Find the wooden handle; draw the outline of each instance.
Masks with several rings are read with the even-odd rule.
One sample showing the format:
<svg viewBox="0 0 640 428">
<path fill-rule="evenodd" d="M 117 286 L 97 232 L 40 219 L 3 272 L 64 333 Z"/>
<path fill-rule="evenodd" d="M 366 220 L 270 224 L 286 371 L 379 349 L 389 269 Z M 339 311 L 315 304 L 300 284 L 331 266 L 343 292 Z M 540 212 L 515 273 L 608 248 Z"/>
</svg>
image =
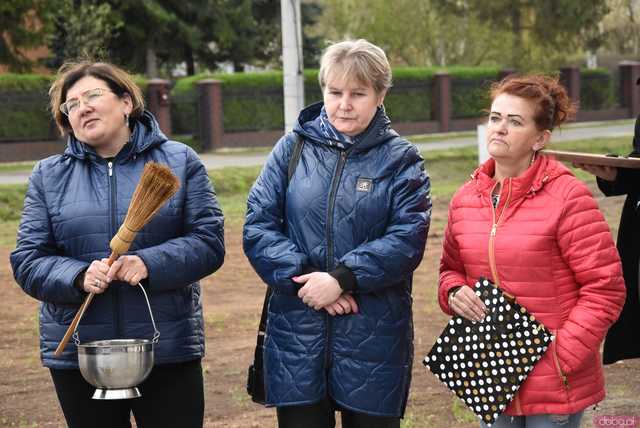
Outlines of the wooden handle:
<svg viewBox="0 0 640 428">
<path fill-rule="evenodd" d="M 86 297 L 83 303 L 80 307 L 62 339 L 55 351 L 54 354 L 55 357 L 59 357 L 62 353 L 73 334 L 82 317 L 92 300 L 95 294 L 90 292 Z M 119 256 L 116 252 L 112 252 L 107 263 L 109 267 L 116 261 Z"/>
</svg>

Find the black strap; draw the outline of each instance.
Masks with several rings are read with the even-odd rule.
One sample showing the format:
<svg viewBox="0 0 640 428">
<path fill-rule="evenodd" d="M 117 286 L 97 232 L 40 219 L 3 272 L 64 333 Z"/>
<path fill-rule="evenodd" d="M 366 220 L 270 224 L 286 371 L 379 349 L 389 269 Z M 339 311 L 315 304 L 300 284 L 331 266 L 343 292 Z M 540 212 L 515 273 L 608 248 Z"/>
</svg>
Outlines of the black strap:
<svg viewBox="0 0 640 428">
<path fill-rule="evenodd" d="M 302 152 L 304 144 L 304 140 L 300 134 L 294 132 L 295 141 L 293 151 L 288 164 L 287 188 L 299 162 Z M 272 293 L 271 287 L 267 286 L 264 299 L 259 327 L 257 341 L 260 346 L 262 343 L 266 329 L 266 323 L 268 304 L 269 299 Z"/>
</svg>

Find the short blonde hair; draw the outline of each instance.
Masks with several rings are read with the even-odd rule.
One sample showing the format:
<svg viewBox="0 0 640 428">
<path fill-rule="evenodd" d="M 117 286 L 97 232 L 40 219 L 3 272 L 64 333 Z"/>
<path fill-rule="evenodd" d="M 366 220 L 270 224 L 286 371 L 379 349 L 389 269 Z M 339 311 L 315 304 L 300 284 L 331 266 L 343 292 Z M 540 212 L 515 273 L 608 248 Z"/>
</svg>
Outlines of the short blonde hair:
<svg viewBox="0 0 640 428">
<path fill-rule="evenodd" d="M 144 110 L 144 98 L 141 90 L 135 83 L 131 75 L 117 66 L 103 62 L 82 61 L 80 62 L 67 62 L 61 66 L 54 81 L 49 90 L 50 106 L 53 117 L 62 135 L 73 132 L 67 116 L 60 111 L 60 105 L 65 102 L 68 90 L 78 81 L 84 77 L 91 76 L 105 82 L 113 93 L 121 98 L 128 93 L 132 102 L 132 110 L 130 117 L 135 119 L 141 116 Z"/>
<path fill-rule="evenodd" d="M 348 40 L 336 43 L 328 47 L 323 53 L 319 73 L 320 88 L 324 91 L 328 77 L 351 80 L 371 86 L 377 94 L 382 94 L 392 86 L 392 72 L 385 53 L 381 48 L 363 39 L 357 40 Z"/>
</svg>

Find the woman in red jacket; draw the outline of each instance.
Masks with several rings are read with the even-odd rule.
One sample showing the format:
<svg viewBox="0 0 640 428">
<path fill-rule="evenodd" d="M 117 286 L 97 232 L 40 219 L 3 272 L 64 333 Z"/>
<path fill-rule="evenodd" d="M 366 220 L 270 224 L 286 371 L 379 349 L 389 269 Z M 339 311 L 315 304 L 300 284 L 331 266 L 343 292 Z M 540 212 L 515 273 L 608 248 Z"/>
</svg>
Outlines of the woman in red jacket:
<svg viewBox="0 0 640 428">
<path fill-rule="evenodd" d="M 617 318 L 626 296 L 620 262 L 609 228 L 588 188 L 564 166 L 555 160 L 537 153 L 550 139 L 552 130 L 572 116 L 576 110 L 558 80 L 542 76 L 509 77 L 493 85 L 490 92 L 492 101 L 487 128 L 487 147 L 491 158 L 479 167 L 454 196 L 450 204 L 440 269 L 439 302 L 443 311 L 477 321 L 484 316 L 486 308 L 470 286 L 481 276 L 489 278 L 506 293 L 512 295 L 555 335 L 555 340 L 522 385 L 503 415 L 492 427 L 578 427 L 584 409 L 602 400 L 605 395 L 603 371 L 599 355 L 599 346 L 608 328 Z"/>
</svg>

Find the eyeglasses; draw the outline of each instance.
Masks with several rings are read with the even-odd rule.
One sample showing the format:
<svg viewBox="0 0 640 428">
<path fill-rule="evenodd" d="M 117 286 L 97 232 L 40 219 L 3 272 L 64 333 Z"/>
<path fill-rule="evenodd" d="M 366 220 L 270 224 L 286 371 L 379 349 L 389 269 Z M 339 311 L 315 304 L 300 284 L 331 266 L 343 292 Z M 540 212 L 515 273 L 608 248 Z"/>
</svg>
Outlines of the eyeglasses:
<svg viewBox="0 0 640 428">
<path fill-rule="evenodd" d="M 103 96 L 107 92 L 113 92 L 109 90 L 104 88 L 93 88 L 85 91 L 81 93 L 79 98 L 73 98 L 68 100 L 60 105 L 60 111 L 67 116 L 68 116 L 76 112 L 80 105 L 81 100 L 85 105 L 92 105 L 96 103 L 99 98 Z"/>
</svg>

